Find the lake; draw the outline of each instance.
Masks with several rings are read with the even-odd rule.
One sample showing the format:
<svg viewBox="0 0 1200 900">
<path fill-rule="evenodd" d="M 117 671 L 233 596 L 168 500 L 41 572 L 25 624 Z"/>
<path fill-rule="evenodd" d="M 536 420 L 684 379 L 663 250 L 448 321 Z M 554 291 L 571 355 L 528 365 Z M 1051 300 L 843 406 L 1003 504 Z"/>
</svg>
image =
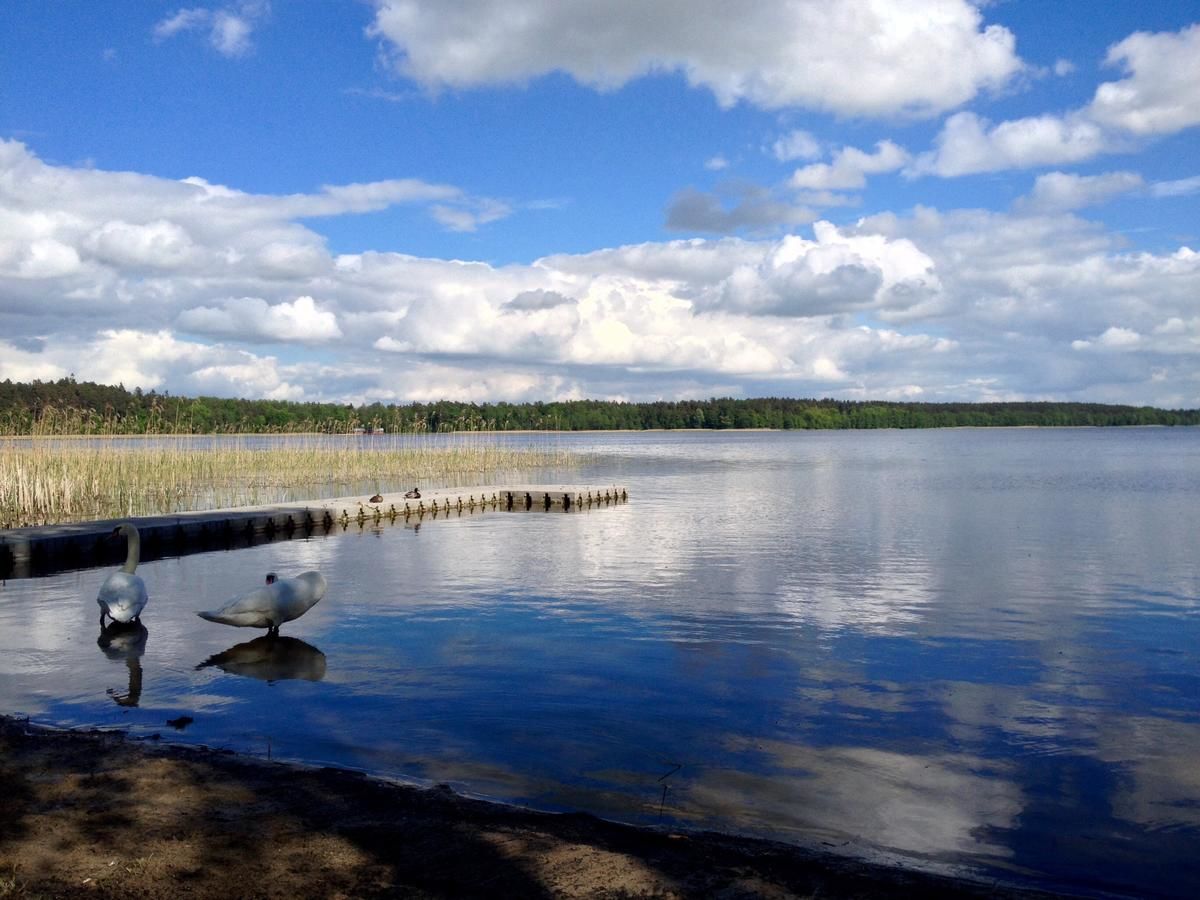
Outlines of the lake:
<svg viewBox="0 0 1200 900">
<path fill-rule="evenodd" d="M 629 504 L 569 513 L 481 513 L 361 529 L 140 565 L 151 596 L 142 631 L 98 643 L 96 590 L 110 568 L 6 582 L 0 590 L 0 709 L 50 724 L 113 727 L 266 756 L 342 766 L 548 810 L 584 810 L 619 821 L 731 831 L 930 869 L 1080 891 L 1194 896 L 1200 880 L 1200 429 L 977 429 L 859 432 L 688 432 L 561 435 L 556 445 L 588 452 L 583 470 L 534 474 L 536 481 L 623 484 Z M 273 645 L 193 615 L 259 584 L 267 570 L 290 574 L 315 567 L 327 576 L 330 592 Z"/>
</svg>

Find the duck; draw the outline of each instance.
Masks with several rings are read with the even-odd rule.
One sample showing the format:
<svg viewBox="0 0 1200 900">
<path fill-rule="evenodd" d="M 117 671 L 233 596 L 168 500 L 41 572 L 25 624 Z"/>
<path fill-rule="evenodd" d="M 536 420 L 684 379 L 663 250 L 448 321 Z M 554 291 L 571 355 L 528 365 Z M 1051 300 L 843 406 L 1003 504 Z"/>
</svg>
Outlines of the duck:
<svg viewBox="0 0 1200 900">
<path fill-rule="evenodd" d="M 374 504 L 383 503 L 383 497 L 381 493 L 377 493 L 371 497 L 368 502 Z"/>
<path fill-rule="evenodd" d="M 421 496 L 419 489 L 416 487 L 405 493 L 404 497 L 409 499 L 413 499 L 420 498 Z"/>
<path fill-rule="evenodd" d="M 100 625 L 104 629 L 106 617 L 117 623 L 140 623 L 140 614 L 147 604 L 148 596 L 143 579 L 135 573 L 140 557 L 140 538 L 136 526 L 130 522 L 122 522 L 114 528 L 108 539 L 113 541 L 124 535 L 127 545 L 126 563 L 118 570 L 110 574 L 101 585 L 97 598 L 101 610 Z"/>
<path fill-rule="evenodd" d="M 325 578 L 318 571 L 308 571 L 294 577 L 280 578 L 273 572 L 266 574 L 265 585 L 232 599 L 219 609 L 211 611 L 197 611 L 197 615 L 207 620 L 236 627 L 268 628 L 267 635 L 273 637 L 279 635 L 279 628 L 283 623 L 299 618 L 324 596 L 327 585 Z"/>
</svg>

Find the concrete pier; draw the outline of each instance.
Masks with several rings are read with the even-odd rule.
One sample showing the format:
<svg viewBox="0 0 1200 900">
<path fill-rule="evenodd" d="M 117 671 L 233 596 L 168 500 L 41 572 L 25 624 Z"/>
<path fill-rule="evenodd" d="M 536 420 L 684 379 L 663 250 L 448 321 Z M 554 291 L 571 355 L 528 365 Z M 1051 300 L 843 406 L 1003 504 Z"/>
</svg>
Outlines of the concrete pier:
<svg viewBox="0 0 1200 900">
<path fill-rule="evenodd" d="M 404 492 L 384 493 L 379 501 L 361 496 L 130 518 L 141 535 L 141 557 L 144 561 L 217 549 L 228 549 L 270 541 L 342 532 L 372 524 L 422 523 L 448 517 L 496 512 L 581 512 L 627 502 L 627 490 L 621 486 L 510 485 L 421 490 L 419 498 L 406 497 Z M 0 530 L 0 579 L 46 575 L 62 570 L 92 567 L 120 561 L 125 555 L 124 541 L 115 546 L 107 540 L 115 526 L 124 519 Z"/>
</svg>

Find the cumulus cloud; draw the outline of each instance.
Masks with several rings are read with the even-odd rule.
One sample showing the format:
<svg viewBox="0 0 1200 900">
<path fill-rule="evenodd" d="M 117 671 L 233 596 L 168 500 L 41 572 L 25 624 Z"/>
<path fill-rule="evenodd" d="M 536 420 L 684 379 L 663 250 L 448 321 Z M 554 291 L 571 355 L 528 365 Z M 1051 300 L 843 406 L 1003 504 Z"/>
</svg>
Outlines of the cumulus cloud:
<svg viewBox="0 0 1200 900">
<path fill-rule="evenodd" d="M 28 350 L 10 342 L 0 340 L 0 379 L 24 382 L 36 380 L 56 380 L 67 376 L 69 369 L 41 348 L 36 351 Z"/>
<path fill-rule="evenodd" d="M 1063 211 L 1101 204 L 1115 196 L 1137 190 L 1145 186 L 1141 176 L 1132 172 L 1113 172 L 1089 176 L 1058 172 L 1052 172 L 1037 177 L 1031 194 L 1019 204 L 1024 208 L 1042 211 Z"/>
<path fill-rule="evenodd" d="M 300 296 L 292 303 L 284 302 L 272 305 L 260 298 L 246 297 L 226 300 L 220 307 L 199 306 L 184 311 L 177 319 L 178 326 L 188 332 L 225 337 L 239 341 L 296 342 L 306 344 L 324 343 L 343 336 L 333 312 L 321 308 L 311 296 Z"/>
<path fill-rule="evenodd" d="M 449 210 L 462 206 L 475 226 L 508 213 L 507 205 L 469 196 L 456 187 L 407 179 L 324 187 L 317 193 L 276 196 L 248 194 L 195 177 L 175 181 L 137 174 L 46 165 L 19 142 L 0 140 L 0 239 L 0 275 L 25 279 L 63 278 L 65 291 L 103 292 L 112 273 L 119 270 L 219 271 L 251 277 L 268 271 L 271 275 L 312 276 L 332 265 L 322 239 L 295 220 L 380 210 L 399 203 L 437 204 Z"/>
<path fill-rule="evenodd" d="M 1184 246 L 1172 253 L 1129 253 L 1119 237 L 1060 208 L 1097 197 L 1130 179 L 1046 179 L 1039 193 L 1055 202 L 1005 213 L 918 208 L 909 215 L 879 214 L 842 226 L 820 221 L 800 232 L 755 239 L 727 237 L 642 243 L 502 265 L 371 251 L 333 255 L 300 217 L 356 209 L 395 188 L 297 196 L 254 196 L 196 178 L 183 182 L 130 173 L 47 165 L 18 143 L 0 144 L 0 378 L 76 377 L 175 392 L 338 400 L 626 398 L 737 393 L 962 399 L 1040 397 L 1181 405 L 1198 405 L 1200 254 Z M 260 344 L 293 348 L 276 356 L 262 354 Z"/>
<path fill-rule="evenodd" d="M 877 235 L 847 235 L 825 221 L 814 225 L 814 241 L 787 235 L 753 265 L 742 265 L 696 298 L 699 309 L 713 308 L 755 315 L 818 316 L 873 309 L 886 319 L 890 314 L 911 315 L 937 296 L 940 287 L 931 259 L 906 239 L 893 240 Z"/>
<path fill-rule="evenodd" d="M 1175 32 L 1154 33 L 1136 32 L 1108 49 L 1106 64 L 1124 67 L 1128 77 L 1099 85 L 1089 105 L 1061 114 L 1046 114 L 993 124 L 971 112 L 961 112 L 949 117 L 935 141 L 935 149 L 918 157 L 911 168 L 911 174 L 934 174 L 947 177 L 1017 168 L 1078 162 L 1106 153 L 1120 152 L 1135 146 L 1135 140 L 1174 133 L 1200 124 L 1200 23 Z"/>
<path fill-rule="evenodd" d="M 156 23 L 152 32 L 156 41 L 163 41 L 183 32 L 196 31 L 206 34 L 208 42 L 216 51 L 227 57 L 245 56 L 253 47 L 251 36 L 256 26 L 269 13 L 269 7 L 265 0 L 247 0 L 239 5 L 214 9 L 202 7 L 180 9 Z"/>
<path fill-rule="evenodd" d="M 130 268 L 171 269 L 186 265 L 196 248 L 189 235 L 181 226 L 163 219 L 142 223 L 132 223 L 117 219 L 106 222 L 86 236 L 82 244 L 94 259 L 101 262 Z"/>
<path fill-rule="evenodd" d="M 834 190 L 859 189 L 865 186 L 867 175 L 879 174 L 898 170 L 908 162 L 909 154 L 890 140 L 879 141 L 873 154 L 851 147 L 844 147 L 834 157 L 832 163 L 815 163 L 797 170 L 790 179 L 790 184 L 796 188 L 819 190 Z"/>
<path fill-rule="evenodd" d="M 521 83 L 556 70 L 597 89 L 612 90 L 649 73 L 678 71 L 691 85 L 709 90 L 723 107 L 745 101 L 765 108 L 808 107 L 852 116 L 932 115 L 959 106 L 983 91 L 1003 86 L 1022 69 L 1012 33 L 1002 26 L 985 24 L 978 6 L 964 0 L 855 0 L 837 4 L 772 0 L 737 7 L 715 0 L 678 0 L 649 4 L 636 0 L 524 0 L 500 5 L 482 0 L 378 0 L 371 33 L 386 43 L 397 71 L 431 88 L 466 88 L 499 83 Z"/>
<path fill-rule="evenodd" d="M 1200 124 L 1200 24 L 1194 24 L 1176 33 L 1134 33 L 1109 49 L 1105 63 L 1123 67 L 1129 75 L 1125 79 L 1100 85 L 1086 112 L 1094 121 L 1138 135 L 1169 134 Z"/>
<path fill-rule="evenodd" d="M 949 117 L 935 140 L 935 150 L 921 155 L 915 160 L 911 171 L 915 174 L 935 174 L 946 178 L 982 172 L 1079 162 L 1114 149 L 1116 140 L 1097 124 L 1078 114 L 1063 117 L 1052 115 L 1033 116 L 994 124 L 972 112 L 961 112 Z"/>
<path fill-rule="evenodd" d="M 1071 346 L 1078 351 L 1093 348 L 1124 350 L 1132 349 L 1138 346 L 1142 340 L 1142 336 L 1133 330 L 1117 326 L 1111 326 L 1093 340 L 1074 340 Z"/>
<path fill-rule="evenodd" d="M 148 331 L 121 328 L 104 330 L 86 337 L 67 337 L 50 342 L 42 354 L 43 377 L 63 377 L 71 371 L 80 379 L 147 389 L 168 389 L 180 393 L 209 394 L 287 399 L 302 399 L 305 390 L 288 382 L 286 375 L 273 357 L 262 357 L 224 347 L 179 340 L 166 330 Z M 0 363 L 0 372 L 10 372 L 8 363 Z"/>
<path fill-rule="evenodd" d="M 1034 360 L 1037 346 L 1064 348 L 1082 335 L 1099 335 L 1115 323 L 1145 335 L 1172 318 L 1188 319 L 1194 316 L 1194 292 L 1200 287 L 1200 255 L 1185 246 L 1170 254 L 1124 253 L 1119 236 L 1107 234 L 1096 224 L 1065 213 L 1037 215 L 920 209 L 910 218 L 880 215 L 860 222 L 855 231 L 911 240 L 933 259 L 946 304 L 942 311 L 956 322 L 955 332 L 961 340 L 976 339 L 991 343 L 996 332 L 1008 337 Z M 1003 340 L 992 345 L 992 353 L 1004 347 Z"/>
</svg>

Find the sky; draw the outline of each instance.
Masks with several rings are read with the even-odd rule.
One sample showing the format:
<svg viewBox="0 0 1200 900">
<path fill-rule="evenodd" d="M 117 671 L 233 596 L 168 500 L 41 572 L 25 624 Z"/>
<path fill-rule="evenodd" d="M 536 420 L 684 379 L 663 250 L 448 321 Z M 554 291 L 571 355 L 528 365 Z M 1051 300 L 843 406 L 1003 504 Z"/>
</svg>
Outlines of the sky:
<svg viewBox="0 0 1200 900">
<path fill-rule="evenodd" d="M 774 396 L 927 401 L 1061 400 L 1200 408 L 1200 1 L 759 0 L 751 5 L 705 0 L 249 0 L 193 5 L 153 0 L 9 0 L 0 7 L 0 380 L 75 378 L 179 394 L 345 402 L 639 400 Z"/>
</svg>

